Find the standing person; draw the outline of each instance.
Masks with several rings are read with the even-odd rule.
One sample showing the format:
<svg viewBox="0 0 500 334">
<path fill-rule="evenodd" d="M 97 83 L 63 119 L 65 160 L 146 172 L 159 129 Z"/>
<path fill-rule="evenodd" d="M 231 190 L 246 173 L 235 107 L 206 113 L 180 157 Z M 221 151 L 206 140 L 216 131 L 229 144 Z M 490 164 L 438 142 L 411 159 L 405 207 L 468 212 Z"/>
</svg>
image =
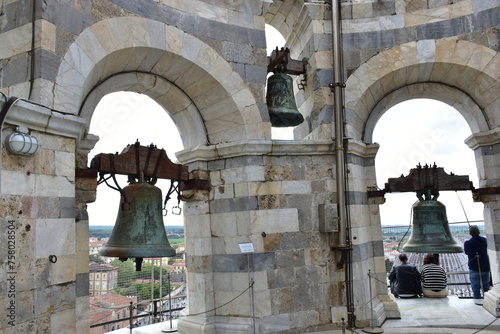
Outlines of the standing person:
<svg viewBox="0 0 500 334">
<path fill-rule="evenodd" d="M 421 271 L 421 276 L 423 292 L 424 297 L 431 297 L 440 298 L 447 297 L 448 293 L 447 284 L 447 276 L 445 271 L 439 264 L 438 256 L 430 253 L 424 257 L 423 264 Z"/>
<path fill-rule="evenodd" d="M 417 297 L 422 294 L 420 278 L 421 278 L 420 272 L 418 270 L 414 265 L 408 264 L 408 258 L 406 254 L 402 253 L 403 254 L 399 254 L 400 265 L 393 268 L 389 276 L 391 291 L 395 297 L 408 298 Z"/>
<path fill-rule="evenodd" d="M 472 225 L 469 229 L 469 233 L 472 237 L 464 243 L 464 251 L 468 258 L 469 276 L 475 304 L 479 305 L 483 304 L 481 293 L 481 289 L 484 292 L 488 291 L 490 286 L 490 269 L 489 260 L 487 252 L 487 241 L 485 237 L 480 236 L 480 232 L 478 226 Z"/>
</svg>

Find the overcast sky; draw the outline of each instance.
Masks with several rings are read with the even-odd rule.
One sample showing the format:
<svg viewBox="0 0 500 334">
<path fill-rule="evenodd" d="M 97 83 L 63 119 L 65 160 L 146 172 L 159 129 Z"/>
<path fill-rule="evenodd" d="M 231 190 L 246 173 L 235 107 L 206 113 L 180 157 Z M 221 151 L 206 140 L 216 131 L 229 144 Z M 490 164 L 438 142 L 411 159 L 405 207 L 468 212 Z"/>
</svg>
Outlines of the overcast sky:
<svg viewBox="0 0 500 334">
<path fill-rule="evenodd" d="M 463 117 L 453 108 L 443 103 L 432 100 L 418 99 L 401 103 L 388 110 L 377 123 L 373 137 L 374 142 L 381 144 L 376 160 L 377 179 L 379 188 L 383 188 L 388 178 L 405 175 L 419 163 L 436 164 L 448 173 L 452 172 L 457 175 L 468 175 L 476 188 L 478 185 L 473 152 L 463 143 L 471 132 Z M 143 147 L 153 143 L 159 148 L 164 148 L 171 160 L 175 162 L 175 153 L 183 149 L 182 142 L 175 126 L 166 112 L 157 104 L 147 96 L 134 93 L 113 93 L 104 97 L 95 110 L 89 132 L 97 135 L 101 138 L 89 156 L 89 160 L 98 153 L 112 153 L 121 152 L 127 145 L 135 143 L 137 138 Z M 448 222 L 482 220 L 482 203 L 472 203 L 472 196 L 470 192 L 441 192 L 439 199 L 447 208 Z M 91 225 L 114 225 L 118 209 L 119 197 L 118 192 L 103 184 L 98 187 L 96 202 L 88 205 Z M 386 194 L 386 203 L 380 206 L 383 225 L 406 225 L 410 223 L 411 206 L 417 199 L 414 193 Z M 165 219 L 165 225 L 183 225 L 182 215 L 173 215 L 170 207 L 177 204 L 175 199 L 167 205 L 168 213 Z M 276 32 L 268 31 L 268 51 L 284 45 Z M 273 129 L 273 139 L 291 139 L 291 129 Z M 165 196 L 170 184 L 168 180 L 159 180 L 157 184 Z M 126 178 L 120 178 L 121 187 L 126 186 Z"/>
<path fill-rule="evenodd" d="M 465 120 L 455 109 L 444 103 L 438 101 L 425 99 L 415 99 L 400 103 L 387 111 L 378 122 L 373 135 L 373 141 L 379 143 L 380 147 L 376 159 L 377 182 L 379 188 L 383 189 L 388 178 L 398 177 L 402 174 L 406 176 L 411 168 L 415 168 L 418 163 L 431 165 L 435 163 L 439 167 L 443 167 L 445 172 L 460 175 L 468 175 L 474 186 L 478 188 L 478 181 L 473 151 L 463 142 L 472 133 Z M 438 200 L 447 207 L 448 222 L 459 222 L 483 219 L 483 203 L 473 203 L 471 191 L 441 191 Z M 418 200 L 414 193 L 393 193 L 385 195 L 386 203 L 380 206 L 381 210 L 382 224 L 393 225 L 408 225 L 410 221 L 411 205 Z"/>
</svg>

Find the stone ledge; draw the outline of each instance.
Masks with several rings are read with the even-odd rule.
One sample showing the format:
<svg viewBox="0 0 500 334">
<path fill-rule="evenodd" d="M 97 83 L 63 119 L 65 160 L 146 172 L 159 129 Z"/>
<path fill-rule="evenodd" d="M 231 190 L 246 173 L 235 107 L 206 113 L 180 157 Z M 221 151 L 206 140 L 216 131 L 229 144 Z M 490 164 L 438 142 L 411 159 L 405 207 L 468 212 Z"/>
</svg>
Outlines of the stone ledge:
<svg viewBox="0 0 500 334">
<path fill-rule="evenodd" d="M 31 130 L 35 130 L 66 137 L 78 139 L 82 134 L 86 126 L 85 120 L 79 116 L 66 114 L 50 109 L 46 107 L 24 99 L 19 99 L 11 106 L 7 114 L 5 122 L 11 124 L 20 126 L 24 126 Z"/>
<path fill-rule="evenodd" d="M 480 147 L 499 144 L 500 142 L 500 126 L 489 131 L 482 132 L 473 134 L 466 139 L 465 142 L 473 151 Z"/>
<path fill-rule="evenodd" d="M 249 140 L 247 141 L 239 141 L 209 146 L 199 146 L 191 150 L 185 150 L 177 153 L 177 157 L 184 165 L 198 161 L 210 161 L 250 155 L 282 156 L 280 155 L 295 156 L 320 155 L 335 155 L 335 140 L 304 140 L 300 141 L 284 140 Z M 374 157 L 378 150 L 379 144 L 367 144 L 357 140 L 349 139 L 348 153 L 363 157 Z"/>
</svg>

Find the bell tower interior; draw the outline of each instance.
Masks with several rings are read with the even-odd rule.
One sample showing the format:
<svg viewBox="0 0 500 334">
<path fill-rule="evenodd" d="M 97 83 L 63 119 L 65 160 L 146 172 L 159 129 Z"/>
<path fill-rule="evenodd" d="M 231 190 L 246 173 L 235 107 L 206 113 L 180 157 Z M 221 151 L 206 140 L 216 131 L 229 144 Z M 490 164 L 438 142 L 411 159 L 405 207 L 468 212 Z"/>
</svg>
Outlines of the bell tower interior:
<svg viewBox="0 0 500 334">
<path fill-rule="evenodd" d="M 482 207 L 493 281 L 500 282 L 500 73 L 498 0 L 423 1 L 375 0 L 352 1 L 282 0 L 227 1 L 186 0 L 182 1 L 47 1 L 7 0 L 0 4 L 0 101 L 1 145 L 0 190 L 0 290 L 14 292 L 0 294 L 0 332 L 90 333 L 89 273 L 89 223 L 97 213 L 87 209 L 96 199 L 99 169 L 92 168 L 90 151 L 126 118 L 150 121 L 140 129 L 166 138 L 167 120 L 137 112 L 150 101 L 127 97 L 106 110 L 104 120 L 91 126 L 97 106 L 115 92 L 132 92 L 149 97 L 171 120 L 181 140 L 173 162 L 181 167 L 175 178 L 182 179 L 183 222 L 185 227 L 188 304 L 186 317 L 177 323 L 180 334 L 297 333 L 338 329 L 344 321 L 351 327 L 360 328 L 402 316 L 395 300 L 384 285 L 372 284 L 367 273 L 380 282 L 386 280 L 382 227 L 386 215 L 382 212 L 394 195 L 381 192 L 381 179 L 396 178 L 419 162 L 433 164 L 433 153 L 446 153 L 442 163 L 452 161 L 453 144 L 465 141 L 474 170 L 462 173 L 462 160 L 445 171 L 474 177 L 473 202 Z M 411 155 L 380 168 L 378 164 L 386 145 L 377 142 L 379 127 L 393 145 L 402 143 L 403 135 L 420 130 L 413 121 L 409 130 L 382 125 L 392 108 L 405 101 L 424 98 L 438 100 L 457 110 L 470 133 L 457 139 L 455 117 L 440 111 L 435 113 L 451 118 L 437 121 L 425 118 L 421 128 L 451 130 L 449 142 L 436 132 L 403 147 Z M 273 121 L 266 93 L 267 76 L 276 65 L 293 74 L 293 99 L 302 122 L 293 126 L 293 136 L 281 141 L 273 133 Z M 25 140 L 36 138 L 41 145 L 32 156 L 13 150 L 6 138 L 15 133 Z M 284 37 L 284 53 L 269 56 L 265 25 L 273 26 Z M 500 316 L 500 284 L 485 294 L 483 308 L 496 317 Z M 123 130 L 129 144 L 134 144 L 139 121 Z M 229 306 L 225 303 L 244 291 L 246 300 Z M 147 150 L 134 162 L 149 160 Z M 141 145 L 157 144 L 156 136 Z M 108 204 L 114 216 L 119 205 Z"/>
</svg>

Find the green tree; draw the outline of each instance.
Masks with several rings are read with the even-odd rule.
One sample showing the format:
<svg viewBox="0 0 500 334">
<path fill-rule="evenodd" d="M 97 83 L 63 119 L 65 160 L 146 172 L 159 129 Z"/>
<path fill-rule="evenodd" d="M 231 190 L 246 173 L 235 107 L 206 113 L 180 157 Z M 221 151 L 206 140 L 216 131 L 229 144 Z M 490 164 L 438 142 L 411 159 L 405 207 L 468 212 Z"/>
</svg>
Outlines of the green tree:
<svg viewBox="0 0 500 334">
<path fill-rule="evenodd" d="M 89 255 L 89 262 L 93 262 L 101 264 L 104 264 L 105 262 L 104 260 L 100 255 L 96 254 L 93 254 Z"/>
<path fill-rule="evenodd" d="M 131 285 L 133 281 L 138 277 L 135 270 L 135 266 L 134 262 L 130 259 L 126 261 L 121 262 L 123 261 L 116 259 L 111 262 L 111 265 L 118 267 L 118 285 L 123 288 L 126 288 Z"/>
<path fill-rule="evenodd" d="M 149 283 L 136 283 L 138 284 L 134 284 L 126 291 L 130 294 L 137 295 L 139 300 L 150 300 L 151 298 L 151 284 Z M 160 288 L 159 284 L 154 283 L 153 288 L 153 293 L 154 299 L 160 298 Z"/>
</svg>

